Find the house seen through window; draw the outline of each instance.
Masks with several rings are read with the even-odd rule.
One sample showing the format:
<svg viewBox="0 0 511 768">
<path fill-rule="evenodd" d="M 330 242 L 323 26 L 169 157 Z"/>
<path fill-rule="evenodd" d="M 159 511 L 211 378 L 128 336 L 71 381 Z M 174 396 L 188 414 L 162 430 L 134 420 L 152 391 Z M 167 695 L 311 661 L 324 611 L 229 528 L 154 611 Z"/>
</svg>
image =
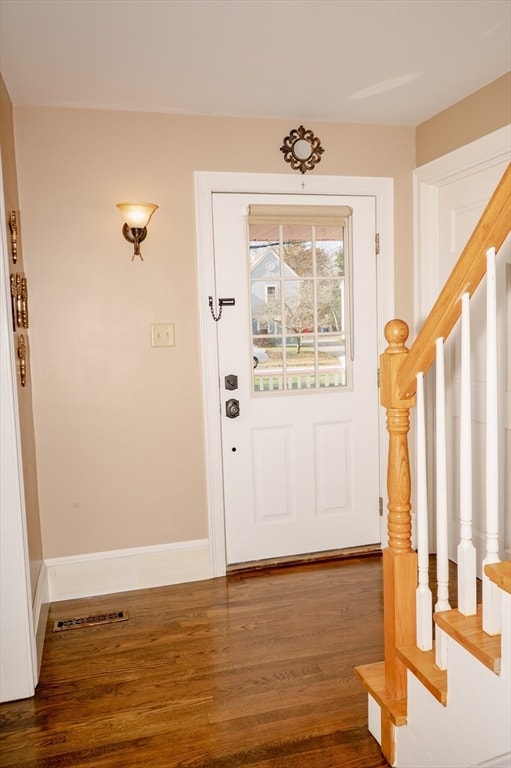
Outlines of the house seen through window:
<svg viewBox="0 0 511 768">
<path fill-rule="evenodd" d="M 301 391 L 350 388 L 351 364 L 348 346 L 350 335 L 349 322 L 350 208 L 335 206 L 277 206 L 251 205 L 248 219 L 252 338 L 254 366 L 252 392 L 256 394 Z"/>
</svg>

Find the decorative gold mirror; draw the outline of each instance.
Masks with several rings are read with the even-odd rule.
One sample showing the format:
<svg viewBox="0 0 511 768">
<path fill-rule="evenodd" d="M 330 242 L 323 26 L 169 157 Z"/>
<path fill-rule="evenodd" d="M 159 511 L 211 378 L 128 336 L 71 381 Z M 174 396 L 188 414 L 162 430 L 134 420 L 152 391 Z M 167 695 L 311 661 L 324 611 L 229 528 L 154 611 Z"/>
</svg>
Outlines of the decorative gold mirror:
<svg viewBox="0 0 511 768">
<path fill-rule="evenodd" d="M 320 139 L 314 136 L 312 131 L 301 126 L 296 129 L 291 130 L 290 134 L 284 138 L 280 151 L 284 153 L 284 160 L 289 163 L 294 170 L 298 170 L 303 174 L 308 170 L 313 170 L 315 166 L 321 159 L 321 154 L 325 151 L 321 146 Z"/>
</svg>

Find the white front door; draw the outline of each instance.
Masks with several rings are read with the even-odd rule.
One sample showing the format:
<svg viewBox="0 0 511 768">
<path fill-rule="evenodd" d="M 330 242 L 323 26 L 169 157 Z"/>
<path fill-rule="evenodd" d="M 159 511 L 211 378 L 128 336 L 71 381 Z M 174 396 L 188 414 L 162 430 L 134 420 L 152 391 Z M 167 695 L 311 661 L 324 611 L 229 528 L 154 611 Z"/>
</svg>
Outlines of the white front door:
<svg viewBox="0 0 511 768">
<path fill-rule="evenodd" d="M 216 297 L 212 302 L 212 314 L 218 318 L 221 299 L 234 299 L 234 304 L 226 302 L 216 323 L 217 331 L 221 400 L 221 425 L 227 564 L 371 544 L 380 543 L 379 505 L 378 396 L 377 382 L 378 348 L 375 236 L 376 205 L 374 196 L 299 196 L 299 206 L 349 206 L 353 212 L 340 236 L 334 226 L 332 237 L 322 235 L 319 228 L 306 222 L 297 229 L 281 227 L 248 231 L 247 214 L 251 203 L 290 206 L 296 203 L 295 195 L 213 194 L 213 214 Z M 298 234 L 300 255 L 288 256 L 293 231 Z M 340 270 L 334 254 L 341 250 L 345 262 Z"/>
</svg>

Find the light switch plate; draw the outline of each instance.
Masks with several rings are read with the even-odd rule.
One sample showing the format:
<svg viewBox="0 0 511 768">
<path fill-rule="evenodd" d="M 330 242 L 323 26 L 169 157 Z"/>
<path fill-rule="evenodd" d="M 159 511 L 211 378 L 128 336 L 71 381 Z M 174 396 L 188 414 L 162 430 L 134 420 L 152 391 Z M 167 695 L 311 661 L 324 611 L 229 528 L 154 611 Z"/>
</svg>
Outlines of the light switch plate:
<svg viewBox="0 0 511 768">
<path fill-rule="evenodd" d="M 171 347 L 175 346 L 175 340 L 174 323 L 159 323 L 155 324 L 151 324 L 151 347 Z"/>
</svg>

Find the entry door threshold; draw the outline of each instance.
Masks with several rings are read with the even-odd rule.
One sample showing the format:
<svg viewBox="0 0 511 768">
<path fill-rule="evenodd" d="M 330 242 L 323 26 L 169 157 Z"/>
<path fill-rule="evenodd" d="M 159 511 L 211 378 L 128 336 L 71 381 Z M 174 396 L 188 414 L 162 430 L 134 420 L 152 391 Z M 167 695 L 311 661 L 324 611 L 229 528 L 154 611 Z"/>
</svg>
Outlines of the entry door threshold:
<svg viewBox="0 0 511 768">
<path fill-rule="evenodd" d="M 226 568 L 226 575 L 232 575 L 247 572 L 268 569 L 274 569 L 309 564 L 316 564 L 333 561 L 338 561 L 346 559 L 363 557 L 382 554 L 381 544 L 364 545 L 364 546 L 339 549 L 274 558 L 230 564 Z"/>
</svg>

